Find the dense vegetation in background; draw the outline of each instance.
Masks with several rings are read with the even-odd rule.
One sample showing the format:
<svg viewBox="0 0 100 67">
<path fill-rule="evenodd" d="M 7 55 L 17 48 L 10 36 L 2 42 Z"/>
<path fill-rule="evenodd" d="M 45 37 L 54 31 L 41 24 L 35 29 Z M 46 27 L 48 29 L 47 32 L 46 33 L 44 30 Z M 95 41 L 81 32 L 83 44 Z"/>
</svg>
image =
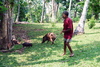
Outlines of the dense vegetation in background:
<svg viewBox="0 0 100 67">
<path fill-rule="evenodd" d="M 43 0 L 20 0 L 20 2 L 15 1 L 18 3 L 15 5 L 14 16 L 15 14 L 14 18 L 15 20 L 18 12 L 17 9 L 18 11 L 18 4 L 20 4 L 19 21 L 26 21 L 30 22 L 39 23 L 41 21 L 42 11 L 43 5 L 43 1 L 45 1 L 44 16 L 44 20 L 43 18 L 44 22 L 45 22 L 47 23 L 52 21 L 51 16 L 52 18 L 52 0 L 45 0 L 47 1 Z M 71 0 L 54 0 L 55 12 L 54 10 L 55 14 L 53 14 L 57 16 L 55 17 L 57 22 L 61 22 L 62 18 L 61 20 L 61 15 L 63 11 L 67 10 L 68 12 L 69 6 L 69 1 Z M 82 9 L 84 5 L 85 0 L 80 0 L 82 1 L 78 0 L 72 0 L 71 11 L 71 17 L 75 23 L 76 22 L 80 20 L 79 19 L 81 15 Z M 100 4 L 99 0 L 90 0 L 90 2 L 88 10 L 87 19 L 90 19 L 92 16 L 93 14 L 95 17 L 95 19 L 100 20 L 100 12 L 99 8 L 100 10 L 100 5 L 98 4 Z"/>
<path fill-rule="evenodd" d="M 18 7 L 19 7 L 18 4 L 20 4 L 20 8 L 19 9 L 20 9 L 19 14 L 18 21 L 24 21 L 38 23 L 40 22 L 42 14 L 43 2 L 45 0 L 19 0 L 19 3 L 18 1 L 14 1 L 14 7 L 13 16 L 14 20 L 16 20 L 18 11 Z M 72 0 L 71 11 L 71 17 L 75 23 L 76 22 L 80 20 L 79 19 L 81 15 L 82 10 L 84 3 L 85 0 Z M 69 1 L 71 0 L 54 0 L 54 6 L 58 6 L 53 8 L 58 9 L 54 12 L 56 12 L 56 20 L 57 22 L 61 22 L 62 18 L 61 20 L 61 15 L 63 11 L 67 10 L 68 12 L 69 6 Z M 94 15 L 96 20 L 99 20 L 100 20 L 100 9 L 99 11 L 100 7 L 100 3 L 99 0 L 90 0 L 90 2 L 88 10 L 87 19 L 89 19 L 93 16 L 91 15 Z M 52 19 L 51 20 L 52 14 L 52 0 L 46 0 L 45 2 L 44 15 L 44 19 L 42 19 L 46 22 L 50 22 Z M 1 11 L 5 9 L 4 7 Z M 3 7 L 1 6 L 0 6 L 1 9 Z M 2 0 L 1 1 L 0 3 L 2 3 Z M 99 22 L 100 22 L 100 21 L 97 21 Z"/>
</svg>

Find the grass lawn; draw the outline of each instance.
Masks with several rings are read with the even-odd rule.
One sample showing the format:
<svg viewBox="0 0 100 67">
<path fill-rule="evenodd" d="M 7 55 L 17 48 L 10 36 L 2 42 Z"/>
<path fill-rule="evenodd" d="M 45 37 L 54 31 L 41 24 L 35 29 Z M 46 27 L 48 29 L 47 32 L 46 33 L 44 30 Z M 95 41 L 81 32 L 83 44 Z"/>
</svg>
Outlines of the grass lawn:
<svg viewBox="0 0 100 67">
<path fill-rule="evenodd" d="M 62 24 L 60 23 L 58 23 L 54 26 L 56 27 L 52 27 L 50 23 L 47 23 L 43 24 L 23 24 L 15 25 L 13 26 L 19 28 L 15 30 L 20 30 L 22 29 L 26 31 L 28 36 L 32 42 L 33 43 L 33 47 L 27 48 L 25 50 L 22 54 L 19 54 L 15 52 L 13 53 L 1 53 L 0 51 L 0 67 L 100 67 L 100 23 L 96 23 L 96 26 L 92 29 L 88 29 L 87 23 L 85 26 L 85 34 L 81 35 L 80 35 L 73 37 L 71 44 L 73 50 L 75 54 L 75 56 L 73 57 L 69 57 L 69 50 L 67 50 L 67 54 L 65 56 L 61 56 L 59 55 L 63 54 L 63 35 L 59 34 L 62 29 Z M 57 38 L 55 42 L 55 45 L 50 45 L 50 43 L 46 44 L 48 43 L 41 44 L 41 40 L 43 36 L 47 33 L 49 32 L 54 32 L 57 36 Z M 22 45 L 15 45 L 14 49 L 18 49 L 22 47 Z M 74 23 L 74 27 L 76 27 L 77 23 Z"/>
</svg>

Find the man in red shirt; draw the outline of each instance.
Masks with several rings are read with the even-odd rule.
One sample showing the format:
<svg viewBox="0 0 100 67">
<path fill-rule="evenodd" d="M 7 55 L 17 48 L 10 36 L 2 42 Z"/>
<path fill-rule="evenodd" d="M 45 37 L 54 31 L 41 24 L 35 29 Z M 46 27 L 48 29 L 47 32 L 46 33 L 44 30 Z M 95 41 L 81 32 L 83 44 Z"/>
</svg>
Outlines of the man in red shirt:
<svg viewBox="0 0 100 67">
<path fill-rule="evenodd" d="M 64 33 L 64 54 L 63 55 L 67 54 L 66 53 L 66 45 L 70 51 L 70 57 L 74 56 L 74 54 L 72 50 L 70 45 L 69 44 L 73 35 L 73 24 L 72 20 L 68 17 L 68 12 L 66 11 L 64 11 L 62 15 L 63 19 L 64 19 L 63 30 L 62 29 L 61 34 Z"/>
</svg>

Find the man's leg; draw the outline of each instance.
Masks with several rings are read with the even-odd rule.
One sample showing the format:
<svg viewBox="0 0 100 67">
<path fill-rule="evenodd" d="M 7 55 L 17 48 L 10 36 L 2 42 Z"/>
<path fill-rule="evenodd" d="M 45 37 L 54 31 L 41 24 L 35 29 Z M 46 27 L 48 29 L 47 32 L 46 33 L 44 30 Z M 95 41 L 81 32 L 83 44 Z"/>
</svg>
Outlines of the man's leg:
<svg viewBox="0 0 100 67">
<path fill-rule="evenodd" d="M 69 42 L 66 42 L 66 44 L 71 54 L 70 53 L 70 57 L 74 56 L 74 54 L 70 45 L 69 46 Z"/>
<path fill-rule="evenodd" d="M 66 48 L 67 44 L 66 46 L 66 41 L 64 41 L 64 54 L 63 55 L 67 54 L 66 53 Z"/>
</svg>

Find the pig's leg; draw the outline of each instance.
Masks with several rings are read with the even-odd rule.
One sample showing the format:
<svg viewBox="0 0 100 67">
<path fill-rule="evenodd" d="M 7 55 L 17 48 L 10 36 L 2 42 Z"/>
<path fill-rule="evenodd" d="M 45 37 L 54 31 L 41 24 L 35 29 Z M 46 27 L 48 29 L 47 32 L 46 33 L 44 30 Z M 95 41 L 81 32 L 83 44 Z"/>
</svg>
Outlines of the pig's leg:
<svg viewBox="0 0 100 67">
<path fill-rule="evenodd" d="M 53 45 L 56 38 L 51 39 L 53 40 L 52 43 Z"/>
<path fill-rule="evenodd" d="M 47 40 L 47 44 L 49 41 L 50 40 Z"/>
<path fill-rule="evenodd" d="M 50 40 L 52 43 L 50 44 L 54 44 L 53 40 L 52 39 L 51 37 Z"/>
<path fill-rule="evenodd" d="M 54 41 L 51 43 L 54 44 Z"/>
</svg>

